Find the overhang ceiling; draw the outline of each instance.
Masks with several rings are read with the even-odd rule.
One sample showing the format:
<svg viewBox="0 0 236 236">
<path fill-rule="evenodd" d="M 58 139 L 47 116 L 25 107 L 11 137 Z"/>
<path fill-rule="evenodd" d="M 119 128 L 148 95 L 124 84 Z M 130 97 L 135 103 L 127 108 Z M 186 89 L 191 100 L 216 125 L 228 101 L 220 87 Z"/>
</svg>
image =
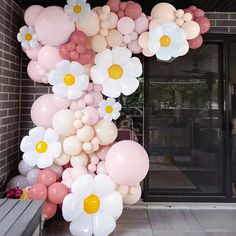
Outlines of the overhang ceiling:
<svg viewBox="0 0 236 236">
<path fill-rule="evenodd" d="M 158 3 L 161 2 L 168 2 L 175 6 L 177 9 L 182 8 L 182 9 L 190 6 L 191 5 L 195 5 L 205 11 L 209 11 L 228 12 L 236 12 L 236 0 L 166 0 L 162 1 L 158 0 L 136 0 L 136 2 L 138 2 L 142 5 L 144 12 L 149 13 L 153 6 Z M 66 0 L 15 0 L 23 9 L 27 8 L 28 6 L 36 4 L 45 6 L 54 5 L 64 6 L 66 4 Z M 103 5 L 108 1 L 106 0 L 89 0 L 88 2 L 93 6 Z"/>
</svg>

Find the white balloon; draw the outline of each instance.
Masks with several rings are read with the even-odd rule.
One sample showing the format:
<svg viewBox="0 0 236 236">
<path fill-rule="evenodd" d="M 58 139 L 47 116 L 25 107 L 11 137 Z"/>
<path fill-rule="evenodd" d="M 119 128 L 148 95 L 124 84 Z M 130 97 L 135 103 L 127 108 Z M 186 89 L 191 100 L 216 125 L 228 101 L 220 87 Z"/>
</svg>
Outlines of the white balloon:
<svg viewBox="0 0 236 236">
<path fill-rule="evenodd" d="M 54 159 L 54 163 L 60 166 L 67 164 L 70 160 L 70 156 L 66 154 L 63 152 L 58 158 Z"/>
<path fill-rule="evenodd" d="M 74 168 L 79 167 L 86 167 L 88 163 L 88 159 L 89 161 L 87 154 L 86 154 L 83 152 L 82 151 L 79 155 L 71 157 L 70 164 L 71 162 L 71 164 Z"/>
<path fill-rule="evenodd" d="M 71 136 L 67 138 L 66 138 L 63 143 L 63 148 L 65 153 L 72 156 L 78 155 L 81 152 L 82 148 L 82 143 L 78 140 L 77 136 Z"/>
<path fill-rule="evenodd" d="M 30 186 L 31 186 L 37 182 L 37 178 L 39 173 L 40 173 L 41 170 L 39 169 L 31 169 L 33 170 L 29 171 L 26 177 L 27 180 Z"/>
<path fill-rule="evenodd" d="M 92 126 L 86 125 L 85 124 L 82 128 L 77 131 L 77 136 L 78 140 L 80 140 L 82 142 L 87 142 L 91 141 L 94 136 L 94 128 L 93 130 Z"/>
<path fill-rule="evenodd" d="M 33 169 L 33 167 L 29 166 L 22 160 L 21 160 L 18 166 L 18 170 L 21 175 L 26 176 L 29 171 Z"/>
</svg>

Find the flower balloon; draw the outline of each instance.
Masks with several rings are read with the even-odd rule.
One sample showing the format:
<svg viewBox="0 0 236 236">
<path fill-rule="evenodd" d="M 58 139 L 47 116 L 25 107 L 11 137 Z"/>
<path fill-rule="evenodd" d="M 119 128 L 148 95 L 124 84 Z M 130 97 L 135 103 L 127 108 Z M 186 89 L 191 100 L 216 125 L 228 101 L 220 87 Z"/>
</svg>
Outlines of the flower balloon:
<svg viewBox="0 0 236 236">
<path fill-rule="evenodd" d="M 85 70 L 84 68 L 80 63 L 76 62 L 71 62 L 66 60 L 62 60 L 56 64 L 55 69 L 50 72 L 48 76 L 48 80 L 51 85 L 53 85 L 52 89 L 54 93 L 55 94 L 63 98 L 68 98 L 66 99 L 72 100 L 76 99 L 82 96 L 82 92 L 88 87 L 89 83 L 89 79 L 87 75 L 85 74 Z"/>
<path fill-rule="evenodd" d="M 91 68 L 91 75 L 92 79 L 95 84 L 101 84 L 103 87 L 102 93 L 107 96 L 115 98 L 120 97 L 121 93 L 127 96 L 135 92 L 139 85 L 139 80 L 136 78 L 142 75 L 142 65 L 140 61 L 137 57 L 132 57 L 132 53 L 128 48 L 118 47 L 111 50 L 109 49 L 104 50 L 103 52 L 96 55 L 95 60 L 96 65 Z"/>
<path fill-rule="evenodd" d="M 173 57 L 177 58 L 175 57 L 181 56 L 183 49 L 187 43 L 186 36 L 184 30 L 180 28 L 173 22 L 166 22 L 164 23 L 159 25 L 149 32 L 149 36 L 148 47 L 151 53 L 155 53 L 157 58 L 157 59 L 161 60 L 166 61 L 170 60 Z"/>
<path fill-rule="evenodd" d="M 101 118 L 102 117 L 105 118 L 103 119 L 108 121 L 117 120 L 120 116 L 121 104 L 117 102 L 116 101 L 114 98 L 108 98 L 105 100 L 101 101 L 98 111 Z"/>
<path fill-rule="evenodd" d="M 35 48 L 39 46 L 39 45 L 36 33 L 34 27 L 30 26 L 23 26 L 20 30 L 18 34 L 17 33 L 17 38 L 20 43 L 21 41 L 21 46 L 26 49 L 33 48 Z"/>
<path fill-rule="evenodd" d="M 24 162 L 29 166 L 33 166 L 32 167 L 36 166 L 39 168 L 45 168 L 50 166 L 53 164 L 53 160 L 59 156 L 61 152 L 61 145 L 59 141 L 59 137 L 54 130 L 50 128 L 46 130 L 44 128 L 40 127 L 35 127 L 29 131 L 29 135 L 24 137 L 21 142 L 20 148 L 23 153 L 24 151 L 23 158 Z"/>
<path fill-rule="evenodd" d="M 90 5 L 86 3 L 86 0 L 67 0 L 67 5 L 65 5 L 64 10 L 65 12 L 71 20 L 76 21 L 74 22 L 80 21 L 87 16 L 90 11 Z"/>
<path fill-rule="evenodd" d="M 115 191 L 115 186 L 108 176 L 104 175 L 98 175 L 94 177 L 90 175 L 86 174 L 79 177 L 72 185 L 71 189 L 71 193 L 66 196 L 63 202 L 62 209 L 63 216 L 65 220 L 70 222 L 70 232 L 74 235 L 109 235 L 114 230 L 116 225 L 116 221 L 122 213 L 123 206 L 122 201 L 122 197 L 120 193 Z"/>
</svg>

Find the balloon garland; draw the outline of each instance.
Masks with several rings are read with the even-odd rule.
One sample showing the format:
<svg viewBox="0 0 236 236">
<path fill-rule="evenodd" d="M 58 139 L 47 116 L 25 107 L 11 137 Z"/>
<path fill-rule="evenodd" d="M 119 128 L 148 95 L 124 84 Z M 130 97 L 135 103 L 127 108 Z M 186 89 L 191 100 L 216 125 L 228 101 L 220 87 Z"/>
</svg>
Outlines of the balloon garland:
<svg viewBox="0 0 236 236">
<path fill-rule="evenodd" d="M 45 200 L 43 215 L 45 219 L 50 219 L 55 215 L 58 204 L 62 204 L 62 211 L 64 219 L 70 223 L 70 232 L 74 235 L 108 235 L 115 229 L 116 221 L 122 213 L 123 204 L 134 204 L 140 199 L 141 193 L 140 183 L 145 177 L 148 171 L 149 163 L 148 155 L 142 146 L 133 141 L 126 140 L 115 143 L 118 133 L 117 127 L 112 121 L 119 118 L 122 107 L 115 99 L 122 95 L 128 96 L 135 92 L 139 85 L 139 78 L 142 74 L 142 65 L 139 59 L 131 55 L 141 53 L 147 57 L 156 56 L 159 61 L 169 61 L 180 56 L 184 56 L 189 50 L 199 48 L 203 43 L 202 35 L 210 29 L 210 23 L 202 10 L 192 6 L 187 9 L 177 9 L 169 3 L 160 3 L 154 6 L 149 17 L 144 14 L 140 5 L 132 1 L 108 0 L 107 5 L 91 9 L 86 0 L 68 0 L 64 8 L 53 6 L 45 8 L 38 5 L 33 5 L 26 10 L 24 16 L 26 24 L 19 31 L 17 38 L 26 54 L 31 60 L 28 65 L 27 70 L 29 77 L 34 81 L 40 83 L 49 83 L 52 87 L 53 94 L 45 94 L 38 98 L 34 103 L 31 109 L 31 118 L 36 127 L 30 130 L 28 135 L 22 139 L 20 147 L 23 154 L 23 158 L 18 167 L 20 175 L 13 178 L 8 184 L 9 196 Z"/>
</svg>

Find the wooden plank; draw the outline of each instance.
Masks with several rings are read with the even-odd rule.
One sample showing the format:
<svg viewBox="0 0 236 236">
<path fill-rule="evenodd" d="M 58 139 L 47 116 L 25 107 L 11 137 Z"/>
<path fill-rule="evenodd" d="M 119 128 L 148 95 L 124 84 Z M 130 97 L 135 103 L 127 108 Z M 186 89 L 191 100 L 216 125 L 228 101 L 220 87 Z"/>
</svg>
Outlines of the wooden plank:
<svg viewBox="0 0 236 236">
<path fill-rule="evenodd" d="M 0 208 L 2 204 L 3 205 L 5 202 L 6 201 L 8 200 L 5 198 L 1 199 L 0 200 Z"/>
<path fill-rule="evenodd" d="M 32 236 L 36 228 L 37 228 L 41 221 L 41 214 L 43 206 L 43 201 L 38 201 L 34 200 L 36 201 L 31 201 L 27 208 L 25 210 L 17 220 L 10 230 L 7 232 L 6 236 Z"/>
<path fill-rule="evenodd" d="M 5 235 L 14 224 L 17 220 L 19 218 L 29 205 L 30 203 L 30 201 L 18 201 L 17 203 L 6 216 L 0 223 L 0 235 Z"/>
<path fill-rule="evenodd" d="M 17 203 L 20 200 L 16 199 L 9 199 L 2 204 L 4 205 L 1 205 L 0 210 L 0 222 L 2 221 L 11 210 Z"/>
</svg>

